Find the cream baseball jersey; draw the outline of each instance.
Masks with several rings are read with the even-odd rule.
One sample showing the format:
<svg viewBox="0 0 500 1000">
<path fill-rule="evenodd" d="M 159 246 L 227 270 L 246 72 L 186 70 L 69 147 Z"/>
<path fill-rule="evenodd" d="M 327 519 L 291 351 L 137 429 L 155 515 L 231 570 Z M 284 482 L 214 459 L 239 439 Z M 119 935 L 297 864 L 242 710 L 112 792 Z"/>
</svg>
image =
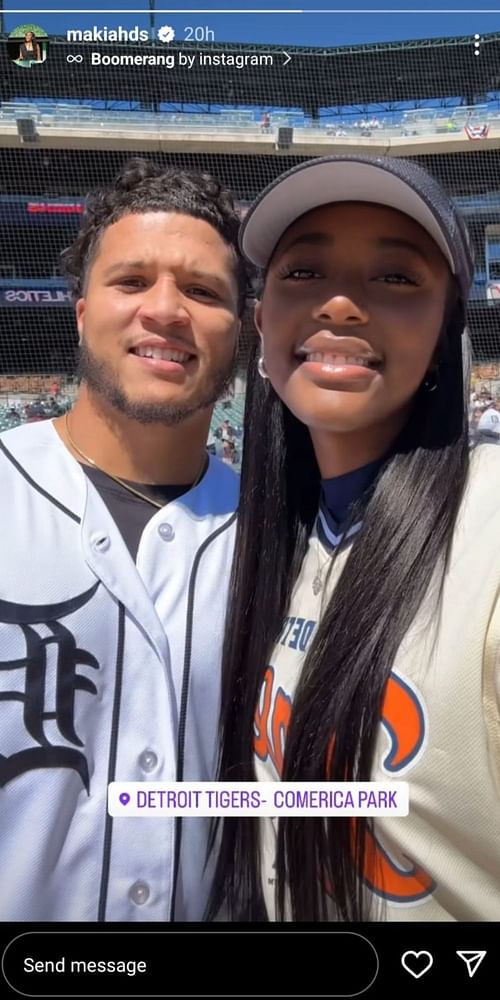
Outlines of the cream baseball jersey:
<svg viewBox="0 0 500 1000">
<path fill-rule="evenodd" d="M 138 921 L 197 920 L 203 917 L 210 874 L 205 862 L 209 820 L 197 818 L 113 818 L 107 814 L 107 784 L 112 781 L 214 780 L 220 688 L 220 660 L 239 480 L 227 466 L 213 457 L 203 479 L 195 488 L 155 512 L 142 533 L 135 563 L 101 497 L 62 443 L 51 421 L 19 427 L 0 436 L 0 777 L 0 866 L 2 873 L 0 921 Z"/>
<path fill-rule="evenodd" d="M 386 686 L 372 778 L 379 781 L 404 780 L 409 783 L 410 813 L 406 818 L 380 817 L 373 822 L 377 867 L 365 880 L 367 891 L 373 893 L 374 919 L 448 921 L 500 920 L 500 452 L 495 445 L 482 445 L 472 454 L 470 478 L 456 528 L 451 559 L 445 577 L 441 615 L 436 617 L 437 598 L 432 586 L 398 652 Z M 294 694 L 300 671 L 322 613 L 322 604 L 332 591 L 349 555 L 350 541 L 338 552 L 329 581 L 322 586 L 323 569 L 339 540 L 320 512 L 294 591 L 286 620 L 267 669 L 255 718 L 256 780 L 279 780 Z M 264 893 L 270 918 L 274 918 L 274 867 L 276 820 L 261 819 Z"/>
</svg>

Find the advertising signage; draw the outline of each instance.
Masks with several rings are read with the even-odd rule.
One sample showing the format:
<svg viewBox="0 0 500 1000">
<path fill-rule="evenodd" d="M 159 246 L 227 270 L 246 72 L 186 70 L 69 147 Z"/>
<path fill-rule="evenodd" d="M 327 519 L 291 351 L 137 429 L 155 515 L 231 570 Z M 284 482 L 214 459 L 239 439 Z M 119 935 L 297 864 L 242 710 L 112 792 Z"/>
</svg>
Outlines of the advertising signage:
<svg viewBox="0 0 500 1000">
<path fill-rule="evenodd" d="M 72 307 L 71 293 L 62 281 L 54 285 L 49 281 L 42 280 L 38 282 L 27 280 L 23 283 L 22 281 L 13 281 L 9 283 L 3 280 L 0 284 L 0 307 L 56 307 L 61 306 Z"/>
<path fill-rule="evenodd" d="M 78 228 L 85 205 L 83 199 L 64 199 L 28 197 L 20 197 L 0 196 L 0 226 L 63 225 Z"/>
</svg>

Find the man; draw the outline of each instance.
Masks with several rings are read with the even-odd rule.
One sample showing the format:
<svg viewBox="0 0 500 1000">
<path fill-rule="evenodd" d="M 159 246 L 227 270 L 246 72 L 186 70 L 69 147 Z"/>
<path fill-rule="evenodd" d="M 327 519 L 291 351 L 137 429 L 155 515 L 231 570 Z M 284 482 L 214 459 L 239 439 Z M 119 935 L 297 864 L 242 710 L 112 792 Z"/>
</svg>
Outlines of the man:
<svg viewBox="0 0 500 1000">
<path fill-rule="evenodd" d="M 225 442 L 233 439 L 233 430 L 230 423 L 229 419 L 224 419 L 221 425 L 221 441 Z"/>
<path fill-rule="evenodd" d="M 271 120 L 270 116 L 268 112 L 264 112 L 261 119 L 261 133 L 269 133 L 271 126 Z"/>
<path fill-rule="evenodd" d="M 204 871 L 208 819 L 113 818 L 107 814 L 107 784 L 112 781 L 211 780 L 214 776 L 221 645 L 237 496 L 235 473 L 205 451 L 212 407 L 231 377 L 246 287 L 244 270 L 236 249 L 238 222 L 231 197 L 213 180 L 133 160 L 116 179 L 113 188 L 90 199 L 79 237 L 64 257 L 74 294 L 79 335 L 81 391 L 70 415 L 8 431 L 0 437 L 1 500 L 0 685 L 0 747 L 3 785 L 0 836 L 2 883 L 0 920 L 141 921 L 201 919 L 210 873 Z"/>
<path fill-rule="evenodd" d="M 477 425 L 477 442 L 479 443 L 483 441 L 493 443 L 500 443 L 500 399 L 496 398 L 490 402 L 489 406 L 484 410 Z"/>
</svg>

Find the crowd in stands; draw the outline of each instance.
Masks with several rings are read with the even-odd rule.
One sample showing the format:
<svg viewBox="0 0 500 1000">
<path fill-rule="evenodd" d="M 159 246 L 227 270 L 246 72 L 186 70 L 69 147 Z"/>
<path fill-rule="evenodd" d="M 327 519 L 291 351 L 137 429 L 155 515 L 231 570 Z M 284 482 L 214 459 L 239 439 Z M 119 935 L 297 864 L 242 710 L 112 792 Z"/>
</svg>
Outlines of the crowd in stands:
<svg viewBox="0 0 500 1000">
<path fill-rule="evenodd" d="M 24 377 L 0 376 L 0 432 L 16 427 L 22 423 L 31 422 L 57 417 L 70 409 L 74 401 L 76 387 L 70 382 L 63 384 L 55 376 L 32 376 Z M 240 394 L 236 395 L 231 387 L 215 406 L 210 429 L 208 444 L 209 452 L 219 457 L 227 464 L 239 469 L 241 461 L 243 422 L 244 396 Z"/>
<path fill-rule="evenodd" d="M 70 409 L 74 401 L 75 387 L 69 382 L 62 386 L 57 378 L 33 376 L 27 378 L 0 377 L 0 432 L 15 427 L 22 423 L 54 418 Z M 484 442 L 500 444 L 500 370 L 495 366 L 486 366 L 475 370 L 481 377 L 475 380 L 475 388 L 470 397 L 469 424 L 471 446 Z M 238 470 L 241 464 L 243 431 L 244 393 L 235 394 L 230 388 L 215 406 L 208 439 L 207 450 Z"/>
<path fill-rule="evenodd" d="M 381 131 L 396 136 L 424 136 L 439 133 L 467 135 L 470 139 L 486 139 L 491 128 L 500 125 L 500 100 L 496 99 L 487 104 L 466 106 L 459 105 L 448 108 L 432 107 L 371 111 L 365 108 L 364 114 L 358 107 L 339 109 L 322 108 L 316 118 L 299 108 L 250 106 L 218 107 L 208 112 L 200 107 L 199 111 L 178 111 L 160 110 L 153 112 L 139 107 L 132 111 L 96 108 L 91 105 L 35 102 L 21 106 L 15 102 L 0 102 L 0 124 L 15 125 L 21 108 L 34 119 L 38 128 L 67 125 L 73 129 L 95 127 L 112 129 L 139 125 L 146 130 L 159 128 L 180 132 L 184 129 L 203 132 L 215 129 L 219 132 L 252 131 L 271 136 L 282 126 L 322 132 L 334 138 L 351 137 L 381 137 Z"/>
<path fill-rule="evenodd" d="M 483 442 L 500 444 L 500 395 L 494 396 L 488 388 L 483 387 L 477 392 L 473 391 L 470 398 L 469 419 L 470 441 L 472 446 Z"/>
<path fill-rule="evenodd" d="M 381 130 L 392 132 L 402 137 L 423 136 L 430 134 L 465 134 L 471 139 L 484 139 L 488 137 L 491 125 L 487 122 L 474 122 L 469 118 L 464 121 L 464 111 L 462 108 L 456 118 L 454 113 L 447 116 L 435 111 L 431 117 L 427 114 L 420 115 L 413 113 L 403 114 L 398 122 L 394 115 L 336 123 L 330 123 L 326 125 L 326 134 L 334 138 L 358 135 L 362 137 L 371 137 Z"/>
<path fill-rule="evenodd" d="M 15 381 L 18 388 L 14 389 L 12 384 L 14 380 L 0 379 L 0 391 L 2 391 L 1 383 L 10 382 L 5 402 L 0 402 L 0 431 L 7 430 L 26 422 L 32 422 L 57 417 L 71 408 L 73 401 L 73 394 L 62 390 L 58 380 L 52 379 L 46 389 L 34 395 L 32 390 L 26 388 L 30 380 L 19 379 Z"/>
<path fill-rule="evenodd" d="M 382 128 L 388 127 L 384 122 L 375 117 L 375 118 L 357 120 L 349 123 L 342 122 L 338 125 L 331 124 L 326 126 L 326 134 L 335 137 L 343 137 L 348 135 L 346 128 L 357 131 L 362 136 L 371 136 L 372 132 Z"/>
<path fill-rule="evenodd" d="M 227 464 L 239 468 L 241 463 L 243 428 L 244 394 L 235 396 L 234 391 L 231 387 L 216 405 L 212 419 L 207 447 L 209 452 L 219 457 Z"/>
</svg>

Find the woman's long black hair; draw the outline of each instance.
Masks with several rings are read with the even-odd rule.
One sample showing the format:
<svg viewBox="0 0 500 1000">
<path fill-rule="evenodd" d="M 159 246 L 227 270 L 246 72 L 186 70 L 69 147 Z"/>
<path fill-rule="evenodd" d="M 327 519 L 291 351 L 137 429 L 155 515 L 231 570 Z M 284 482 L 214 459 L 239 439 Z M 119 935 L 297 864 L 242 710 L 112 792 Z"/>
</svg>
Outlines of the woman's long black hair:
<svg viewBox="0 0 500 1000">
<path fill-rule="evenodd" d="M 468 472 L 467 389 L 462 357 L 464 306 L 455 294 L 448 307 L 438 346 L 437 388 L 430 392 L 424 383 L 418 391 L 411 413 L 365 504 L 363 523 L 309 649 L 296 692 L 287 736 L 282 780 L 370 780 L 384 690 L 399 647 L 433 581 L 439 597 Z M 254 715 L 265 670 L 280 631 L 319 508 L 320 476 L 308 429 L 288 411 L 269 383 L 256 373 L 256 352 L 250 366 L 247 390 L 241 500 L 223 661 L 220 780 L 254 780 Z M 370 901 L 361 874 L 370 860 L 368 819 L 283 818 L 279 823 L 276 871 L 278 919 L 284 919 L 287 894 L 287 919 L 317 921 L 332 918 L 348 921 L 368 919 Z M 218 860 L 209 918 L 219 912 L 229 919 L 258 920 L 263 918 L 258 818 L 226 818 L 217 832 Z"/>
</svg>

